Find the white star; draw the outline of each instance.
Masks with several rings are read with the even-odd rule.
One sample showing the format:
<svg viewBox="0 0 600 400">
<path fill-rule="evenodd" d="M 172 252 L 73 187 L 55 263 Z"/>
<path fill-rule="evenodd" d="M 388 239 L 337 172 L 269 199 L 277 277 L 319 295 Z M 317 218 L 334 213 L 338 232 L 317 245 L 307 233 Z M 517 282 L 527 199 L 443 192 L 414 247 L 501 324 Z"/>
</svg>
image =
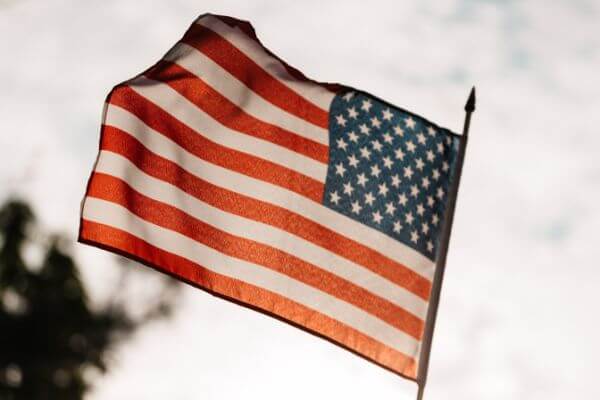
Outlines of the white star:
<svg viewBox="0 0 600 400">
<path fill-rule="evenodd" d="M 367 147 L 362 147 L 360 150 L 361 156 L 366 159 L 370 159 L 371 152 L 370 151 Z"/>
<path fill-rule="evenodd" d="M 358 117 L 358 113 L 355 107 L 354 106 L 348 109 L 348 111 L 349 117 L 355 119 Z"/>
<path fill-rule="evenodd" d="M 413 230 L 411 234 L 411 240 L 413 243 L 417 243 L 419 238 L 418 232 L 415 230 Z"/>
<path fill-rule="evenodd" d="M 374 222 L 378 224 L 380 223 L 383 217 L 382 216 L 379 212 L 380 211 L 376 211 L 372 213 L 373 219 Z"/>
<path fill-rule="evenodd" d="M 419 193 L 419 189 L 418 189 L 417 185 L 412 185 L 411 188 L 411 196 L 416 198 L 417 197 Z"/>
<path fill-rule="evenodd" d="M 387 109 L 383 110 L 383 119 L 387 121 L 390 121 L 392 119 L 393 115 L 389 109 L 390 108 L 385 108 Z"/>
<path fill-rule="evenodd" d="M 437 190 L 436 196 L 441 200 L 444 196 L 444 191 L 440 186 Z"/>
<path fill-rule="evenodd" d="M 429 227 L 427 223 L 423 222 L 422 225 L 422 233 L 426 235 L 427 235 L 429 231 Z"/>
<path fill-rule="evenodd" d="M 381 124 L 380 120 L 376 117 L 372 117 L 371 120 L 371 124 L 374 126 L 372 127 L 380 128 Z"/>
<path fill-rule="evenodd" d="M 424 209 L 423 203 L 422 205 L 421 203 L 417 205 L 417 213 L 419 216 L 423 216 L 423 215 L 425 211 L 425 207 Z"/>
<path fill-rule="evenodd" d="M 373 205 L 375 198 L 372 194 L 373 193 L 367 192 L 365 196 L 365 203 L 369 205 Z"/>
<path fill-rule="evenodd" d="M 392 202 L 388 202 L 386 205 L 386 213 L 392 215 L 393 215 L 396 209 Z"/>
<path fill-rule="evenodd" d="M 336 116 L 336 118 L 338 125 L 340 125 L 344 127 L 346 126 L 346 120 L 342 114 L 340 114 Z"/>
<path fill-rule="evenodd" d="M 386 196 L 389 190 L 387 186 L 384 181 L 384 183 L 378 185 L 379 190 L 379 194 L 385 196 Z"/>
<path fill-rule="evenodd" d="M 330 193 L 330 198 L 331 202 L 336 204 L 337 205 L 340 199 L 340 197 L 337 192 L 338 191 L 332 191 L 334 192 Z"/>
<path fill-rule="evenodd" d="M 359 160 L 354 154 L 353 154 L 349 156 L 348 161 L 348 162 L 350 166 L 355 168 L 358 166 Z"/>
<path fill-rule="evenodd" d="M 382 135 L 383 137 L 384 142 L 389 143 L 387 144 L 392 144 L 393 140 L 393 137 L 387 132 Z"/>
<path fill-rule="evenodd" d="M 437 143 L 437 151 L 439 154 L 443 154 L 444 152 L 444 148 L 443 143 Z"/>
<path fill-rule="evenodd" d="M 385 156 L 383 159 L 384 166 L 389 169 L 391 169 L 393 165 L 393 162 L 389 156 Z"/>
<path fill-rule="evenodd" d="M 405 119 L 405 124 L 408 128 L 413 129 L 415 126 L 415 120 L 411 117 L 409 117 Z"/>
<path fill-rule="evenodd" d="M 402 137 L 404 134 L 404 132 L 400 125 L 396 125 L 394 128 L 394 130 L 395 134 Z"/>
<path fill-rule="evenodd" d="M 427 244 L 427 250 L 430 252 L 434 251 L 433 250 L 433 243 L 430 241 L 428 241 Z"/>
<path fill-rule="evenodd" d="M 409 151 L 413 153 L 414 153 L 416 149 L 416 145 L 411 141 L 407 141 L 406 146 L 408 150 Z"/>
<path fill-rule="evenodd" d="M 351 131 L 348 134 L 350 141 L 357 143 L 359 137 L 358 136 L 355 132 Z"/>
<path fill-rule="evenodd" d="M 368 179 L 364 173 L 362 173 L 357 175 L 358 180 L 358 184 L 364 187 L 365 187 L 365 185 L 368 180 Z"/>
<path fill-rule="evenodd" d="M 437 226 L 438 222 L 439 222 L 439 218 L 437 214 L 433 214 L 432 219 L 432 225 Z"/>
<path fill-rule="evenodd" d="M 356 214 L 360 214 L 361 209 L 362 211 L 362 207 L 359 202 L 360 201 L 356 201 L 352 203 L 352 212 Z"/>
<path fill-rule="evenodd" d="M 423 186 L 426 190 L 430 185 L 430 182 L 428 177 L 423 177 L 422 180 L 422 188 Z"/>
<path fill-rule="evenodd" d="M 427 129 L 429 135 L 431 136 L 435 136 L 436 134 L 436 130 L 431 126 L 430 125 Z"/>
<path fill-rule="evenodd" d="M 343 177 L 346 170 L 342 163 L 339 163 L 335 166 L 336 170 L 336 174 L 341 176 Z"/>
<path fill-rule="evenodd" d="M 362 103 L 361 109 L 368 112 L 370 109 L 372 105 L 371 101 L 368 98 L 367 100 L 363 100 Z"/>
<path fill-rule="evenodd" d="M 343 97 L 343 99 L 347 101 L 348 103 L 354 96 L 354 92 L 347 92 Z"/>
<path fill-rule="evenodd" d="M 406 166 L 408 167 L 404 167 L 404 177 L 410 179 L 413 175 L 414 172 L 410 166 Z"/>
<path fill-rule="evenodd" d="M 421 158 L 417 158 L 415 161 L 416 165 L 416 168 L 422 171 L 424 167 L 424 163 L 422 159 Z"/>
<path fill-rule="evenodd" d="M 343 185 L 344 187 L 344 193 L 350 195 L 351 195 L 354 190 L 354 189 L 349 181 Z"/>
<path fill-rule="evenodd" d="M 337 142 L 337 146 L 345 151 L 346 150 L 347 144 L 344 140 L 343 138 L 338 138 L 336 142 Z"/>
<path fill-rule="evenodd" d="M 400 184 L 401 181 L 398 175 L 396 174 L 392 176 L 392 186 L 395 186 L 393 187 L 398 188 Z"/>
<path fill-rule="evenodd" d="M 371 175 L 376 177 L 378 178 L 381 172 L 381 171 L 377 164 L 376 164 L 371 167 Z"/>
<path fill-rule="evenodd" d="M 372 143 L 373 149 L 379 152 L 383 151 L 382 150 L 382 146 L 383 146 L 378 140 L 374 140 Z"/>
<path fill-rule="evenodd" d="M 407 196 L 403 193 L 398 196 L 399 198 L 399 204 L 403 206 L 405 206 L 406 205 L 408 200 Z"/>
<path fill-rule="evenodd" d="M 405 218 L 406 222 L 410 225 L 413 223 L 414 219 L 414 218 L 411 212 L 410 212 L 406 214 Z"/>
<path fill-rule="evenodd" d="M 427 199 L 427 204 L 429 207 L 433 207 L 433 206 L 435 202 L 434 198 L 432 197 L 434 196 L 428 196 Z"/>
<path fill-rule="evenodd" d="M 426 141 L 426 136 L 421 132 L 420 132 L 416 135 L 418 143 L 422 145 L 425 145 Z"/>
<path fill-rule="evenodd" d="M 370 133 L 370 128 L 364 123 L 360 125 L 359 128 L 362 134 L 367 135 L 367 137 Z"/>
<path fill-rule="evenodd" d="M 436 181 L 437 180 L 440 178 L 440 173 L 438 169 L 433 169 L 433 177 Z"/>
<path fill-rule="evenodd" d="M 444 161 L 443 164 L 442 169 L 445 173 L 446 172 L 449 170 L 449 166 L 448 162 Z"/>
<path fill-rule="evenodd" d="M 426 153 L 426 157 L 428 161 L 432 162 L 434 160 L 435 156 L 433 152 L 434 151 L 428 150 Z"/>
<path fill-rule="evenodd" d="M 395 150 L 395 155 L 396 159 L 398 159 L 403 160 L 405 155 L 405 154 L 401 148 L 399 148 Z"/>
<path fill-rule="evenodd" d="M 401 231 L 402 227 L 401 223 L 399 221 L 395 221 L 393 225 L 393 230 L 394 232 L 399 233 Z"/>
</svg>

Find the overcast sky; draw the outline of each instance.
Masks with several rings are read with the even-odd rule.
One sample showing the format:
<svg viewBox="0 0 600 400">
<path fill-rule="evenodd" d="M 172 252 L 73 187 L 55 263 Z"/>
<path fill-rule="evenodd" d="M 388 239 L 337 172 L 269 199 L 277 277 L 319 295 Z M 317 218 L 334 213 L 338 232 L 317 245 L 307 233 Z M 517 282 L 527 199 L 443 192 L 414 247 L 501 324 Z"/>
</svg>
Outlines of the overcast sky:
<svg viewBox="0 0 600 400">
<path fill-rule="evenodd" d="M 598 315 L 600 199 L 600 5 L 593 1 L 338 1 L 161 1 L 0 0 L 0 200 L 14 192 L 31 199 L 46 229 L 62 231 L 76 239 L 79 205 L 96 154 L 102 105 L 109 88 L 152 65 L 173 45 L 197 16 L 208 11 L 251 20 L 262 42 L 278 55 L 316 80 L 341 82 L 365 90 L 459 132 L 462 127 L 463 107 L 471 85 L 478 85 L 478 109 L 474 115 L 431 360 L 427 399 L 600 399 L 600 387 L 596 382 L 600 352 Z M 416 386 L 331 344 L 261 315 L 190 288 L 184 290 L 175 319 L 151 326 L 120 350 L 110 373 L 97 382 L 91 400 L 148 399 L 325 399 L 411 399 Z M 84 269 L 84 278 L 98 299 L 115 283 L 111 257 L 100 250 L 72 245 Z"/>
</svg>

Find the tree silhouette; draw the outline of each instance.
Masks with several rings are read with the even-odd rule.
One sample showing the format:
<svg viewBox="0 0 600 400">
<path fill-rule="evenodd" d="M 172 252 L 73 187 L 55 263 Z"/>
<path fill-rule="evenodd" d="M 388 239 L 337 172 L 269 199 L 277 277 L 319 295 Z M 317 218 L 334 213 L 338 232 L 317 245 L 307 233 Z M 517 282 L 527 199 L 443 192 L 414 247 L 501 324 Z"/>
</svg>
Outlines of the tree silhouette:
<svg viewBox="0 0 600 400">
<path fill-rule="evenodd" d="M 31 243 L 35 224 L 35 218 L 29 206 L 23 202 L 13 200 L 6 203 L 0 210 L 0 400 L 43 399 L 81 399 L 91 386 L 86 372 L 94 370 L 104 373 L 108 367 L 107 359 L 110 351 L 119 343 L 148 321 L 167 315 L 171 309 L 174 280 L 165 281 L 163 296 L 155 303 L 151 303 L 139 317 L 135 318 L 127 311 L 124 300 L 116 301 L 120 297 L 116 295 L 110 304 L 99 309 L 91 307 L 85 287 L 80 278 L 78 268 L 67 250 L 65 239 L 55 235 L 43 235 L 42 243 L 44 248 L 44 256 L 41 265 L 27 265 L 23 255 L 27 245 Z"/>
</svg>

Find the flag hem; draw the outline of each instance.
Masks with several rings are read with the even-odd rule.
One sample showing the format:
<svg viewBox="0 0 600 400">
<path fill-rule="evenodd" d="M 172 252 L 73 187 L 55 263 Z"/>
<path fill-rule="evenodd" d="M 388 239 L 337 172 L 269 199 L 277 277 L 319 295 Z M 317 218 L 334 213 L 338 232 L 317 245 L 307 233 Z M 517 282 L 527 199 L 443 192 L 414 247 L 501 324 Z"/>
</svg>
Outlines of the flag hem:
<svg viewBox="0 0 600 400">
<path fill-rule="evenodd" d="M 117 247 L 102 243 L 98 241 L 84 238 L 82 233 L 83 229 L 83 219 L 80 220 L 79 232 L 77 242 L 86 245 L 100 249 L 129 259 L 139 263 L 144 266 L 152 269 L 218 298 L 243 307 L 250 310 L 255 311 L 310 334 L 317 338 L 322 339 L 367 361 L 389 372 L 419 384 L 418 375 L 413 376 L 407 375 L 366 356 L 334 339 L 293 321 L 252 304 L 210 289 L 199 284 L 190 279 L 177 274 L 136 255 Z"/>
</svg>

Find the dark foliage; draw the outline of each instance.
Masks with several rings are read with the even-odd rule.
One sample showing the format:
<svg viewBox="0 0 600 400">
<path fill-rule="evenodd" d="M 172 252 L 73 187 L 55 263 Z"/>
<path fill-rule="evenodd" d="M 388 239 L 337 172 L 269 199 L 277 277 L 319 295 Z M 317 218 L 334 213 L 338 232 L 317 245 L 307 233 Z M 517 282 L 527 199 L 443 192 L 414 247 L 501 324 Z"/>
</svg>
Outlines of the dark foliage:
<svg viewBox="0 0 600 400">
<path fill-rule="evenodd" d="M 66 249 L 64 240 L 57 236 L 39 238 L 40 234 L 34 235 L 35 220 L 31 210 L 24 202 L 10 201 L 0 209 L 0 400 L 43 399 L 81 399 L 90 387 L 86 372 L 94 371 L 104 372 L 108 369 L 107 360 L 109 352 L 117 343 L 126 338 L 137 328 L 152 319 L 163 316 L 169 312 L 169 301 L 162 301 L 149 307 L 142 317 L 134 318 L 127 312 L 123 302 L 112 301 L 109 305 L 101 308 L 91 307 L 85 287 L 80 278 L 76 264 Z M 32 241 L 32 235 L 37 237 L 37 244 L 41 242 L 44 254 L 41 264 L 36 266 L 28 265 L 23 256 L 26 245 Z"/>
</svg>

